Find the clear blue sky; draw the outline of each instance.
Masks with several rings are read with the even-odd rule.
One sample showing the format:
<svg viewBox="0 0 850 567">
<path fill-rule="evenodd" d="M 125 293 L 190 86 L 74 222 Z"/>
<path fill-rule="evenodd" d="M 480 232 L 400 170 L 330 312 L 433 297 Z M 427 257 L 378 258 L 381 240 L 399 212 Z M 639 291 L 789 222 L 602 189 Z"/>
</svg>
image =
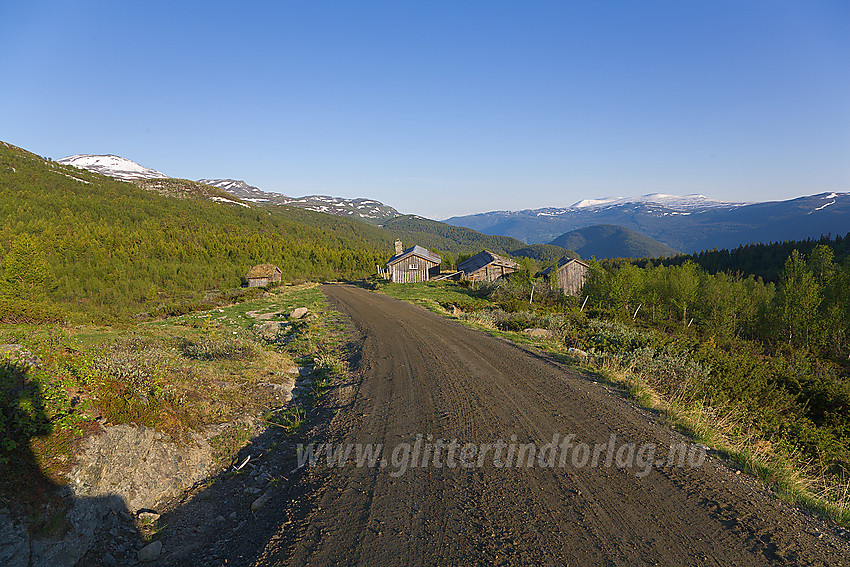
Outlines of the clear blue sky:
<svg viewBox="0 0 850 567">
<path fill-rule="evenodd" d="M 570 2 L 428 1 L 130 2 L 26 2 L 0 0 L 0 139 L 55 159 L 76 153 L 113 153 L 180 178 L 239 178 L 267 190 L 296 195 L 316 193 L 377 198 L 402 210 L 436 218 L 479 211 L 568 205 L 583 198 L 651 193 L 698 193 L 729 200 L 763 200 L 850 189 L 850 1 Z"/>
</svg>

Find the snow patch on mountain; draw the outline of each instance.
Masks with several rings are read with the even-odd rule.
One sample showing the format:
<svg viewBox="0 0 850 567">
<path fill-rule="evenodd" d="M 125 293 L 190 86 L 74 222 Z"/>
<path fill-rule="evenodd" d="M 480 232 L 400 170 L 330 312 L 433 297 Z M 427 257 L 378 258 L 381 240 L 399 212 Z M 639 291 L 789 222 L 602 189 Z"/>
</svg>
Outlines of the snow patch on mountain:
<svg viewBox="0 0 850 567">
<path fill-rule="evenodd" d="M 69 165 L 94 172 L 103 175 L 127 181 L 156 178 L 168 178 L 166 174 L 150 168 L 145 167 L 128 159 L 114 155 L 101 155 L 79 154 L 55 160 L 60 164 Z"/>
<path fill-rule="evenodd" d="M 595 199 L 585 199 L 573 204 L 570 208 L 589 210 L 612 206 L 635 204 L 649 204 L 660 205 L 672 210 L 682 212 L 706 210 L 713 208 L 742 206 L 748 204 L 744 202 L 729 202 L 712 199 L 700 194 L 676 195 L 657 193 L 653 193 L 637 197 L 610 197 Z"/>
<path fill-rule="evenodd" d="M 278 205 L 286 205 L 339 216 L 353 216 L 374 224 L 400 216 L 398 211 L 376 200 L 360 198 L 353 199 L 324 195 L 312 195 L 301 197 L 290 197 L 277 193 L 266 192 L 241 180 L 227 179 L 200 179 L 198 182 L 219 188 L 243 200 L 259 204 Z"/>
</svg>

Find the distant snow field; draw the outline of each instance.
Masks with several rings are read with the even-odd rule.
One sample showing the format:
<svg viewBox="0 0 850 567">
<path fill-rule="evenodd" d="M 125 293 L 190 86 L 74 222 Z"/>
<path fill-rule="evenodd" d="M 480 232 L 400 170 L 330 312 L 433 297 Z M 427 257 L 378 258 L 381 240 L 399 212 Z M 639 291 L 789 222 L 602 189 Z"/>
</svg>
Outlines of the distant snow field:
<svg viewBox="0 0 850 567">
<path fill-rule="evenodd" d="M 58 163 L 92 171 L 104 175 L 124 180 L 128 180 L 159 178 L 168 178 L 166 174 L 143 166 L 123 157 L 112 155 L 97 155 L 82 154 L 65 157 L 56 161 Z"/>
</svg>

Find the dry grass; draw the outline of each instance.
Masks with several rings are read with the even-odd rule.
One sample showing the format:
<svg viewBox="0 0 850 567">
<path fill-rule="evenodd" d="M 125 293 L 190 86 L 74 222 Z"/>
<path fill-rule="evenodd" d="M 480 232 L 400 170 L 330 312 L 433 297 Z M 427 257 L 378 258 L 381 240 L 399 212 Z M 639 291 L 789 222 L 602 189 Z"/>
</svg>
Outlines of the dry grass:
<svg viewBox="0 0 850 567">
<path fill-rule="evenodd" d="M 754 428 L 747 426 L 744 412 L 736 408 L 718 408 L 708 404 L 703 400 L 692 400 L 683 395 L 676 397 L 665 397 L 654 389 L 641 377 L 604 366 L 598 372 L 608 382 L 626 389 L 634 400 L 644 407 L 662 412 L 671 424 L 686 432 L 697 441 L 716 450 L 740 465 L 743 469 L 773 486 L 781 497 L 815 512 L 837 524 L 846 527 L 850 526 L 850 479 L 836 479 L 823 470 L 813 470 L 812 463 L 805 462 L 799 454 L 777 446 Z"/>
</svg>

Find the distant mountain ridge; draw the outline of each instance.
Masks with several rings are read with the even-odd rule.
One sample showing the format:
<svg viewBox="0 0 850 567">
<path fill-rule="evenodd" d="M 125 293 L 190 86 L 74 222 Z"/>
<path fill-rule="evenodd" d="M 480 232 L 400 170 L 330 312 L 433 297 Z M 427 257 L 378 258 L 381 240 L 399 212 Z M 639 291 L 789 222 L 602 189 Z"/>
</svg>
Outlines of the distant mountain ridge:
<svg viewBox="0 0 850 567">
<path fill-rule="evenodd" d="M 595 257 L 599 259 L 608 258 L 655 258 L 676 255 L 677 251 L 649 237 L 623 227 L 615 225 L 595 225 L 568 232 L 553 240 L 550 244 L 562 247 L 576 252 L 583 258 Z"/>
<path fill-rule="evenodd" d="M 154 169 L 146 167 L 126 158 L 110 154 L 97 155 L 89 154 L 79 154 L 55 160 L 59 164 L 70 165 L 124 181 L 135 182 L 146 188 L 170 194 L 182 194 L 193 192 L 204 194 L 212 200 L 245 206 L 245 202 L 257 205 L 285 205 L 360 220 L 375 225 L 402 215 L 397 210 L 376 200 L 361 198 L 351 199 L 340 197 L 317 195 L 294 197 L 264 191 L 241 180 L 227 179 L 201 179 L 196 182 L 186 180 L 179 188 L 172 183 L 164 192 L 162 184 L 153 183 L 149 180 L 172 179 L 167 175 Z M 216 188 L 212 190 L 197 186 L 186 187 L 195 183 Z"/>
<path fill-rule="evenodd" d="M 581 201 L 572 207 L 511 211 L 495 211 L 450 218 L 443 222 L 466 227 L 488 234 L 507 235 L 531 243 L 549 242 L 566 232 L 595 225 L 606 224 L 618 225 L 651 237 L 670 247 L 687 253 L 717 247 L 733 248 L 742 244 L 812 238 L 817 238 L 824 234 L 844 234 L 850 224 L 850 192 L 830 192 L 783 201 L 755 203 L 727 203 L 702 199 L 698 196 L 679 197 L 666 195 L 651 195 L 635 199 L 601 199 Z"/>
<path fill-rule="evenodd" d="M 315 195 L 300 197 L 291 197 L 277 193 L 266 192 L 241 180 L 227 179 L 201 179 L 197 182 L 217 187 L 243 200 L 262 205 L 284 205 L 351 218 L 357 218 L 371 224 L 380 224 L 387 220 L 401 216 L 397 210 L 376 200 L 361 198 L 350 199 L 346 198 L 320 195 Z"/>
<path fill-rule="evenodd" d="M 586 199 L 573 204 L 569 209 L 597 209 L 610 206 L 623 204 L 646 203 L 661 205 L 675 211 L 699 211 L 713 208 L 742 206 L 750 203 L 740 202 L 726 202 L 712 199 L 700 194 L 691 194 L 683 196 L 657 193 L 634 197 L 609 197 L 598 199 Z"/>
</svg>

